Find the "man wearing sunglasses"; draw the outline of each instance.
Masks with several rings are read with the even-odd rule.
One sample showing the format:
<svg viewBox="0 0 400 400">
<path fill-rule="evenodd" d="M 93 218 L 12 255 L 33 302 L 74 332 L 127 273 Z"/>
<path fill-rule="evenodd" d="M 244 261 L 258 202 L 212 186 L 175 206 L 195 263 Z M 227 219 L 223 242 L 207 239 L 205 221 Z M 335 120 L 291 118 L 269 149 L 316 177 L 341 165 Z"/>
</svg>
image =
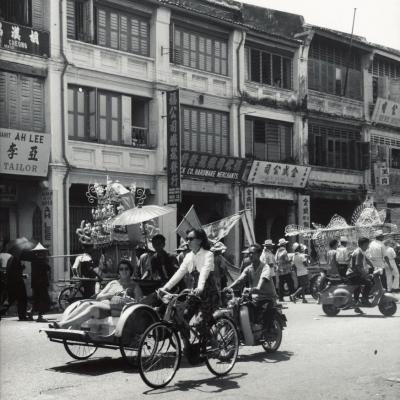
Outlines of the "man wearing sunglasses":
<svg viewBox="0 0 400 400">
<path fill-rule="evenodd" d="M 255 307 L 255 316 L 262 315 L 266 321 L 270 322 L 268 304 L 274 302 L 276 298 L 276 292 L 271 275 L 271 269 L 269 265 L 260 261 L 260 257 L 262 253 L 262 247 L 258 244 L 254 244 L 249 247 L 249 251 L 248 255 L 251 261 L 251 264 L 245 268 L 237 280 L 228 287 L 232 289 L 238 286 L 246 285 L 252 296 Z M 252 322 L 256 322 L 254 318 Z"/>
</svg>

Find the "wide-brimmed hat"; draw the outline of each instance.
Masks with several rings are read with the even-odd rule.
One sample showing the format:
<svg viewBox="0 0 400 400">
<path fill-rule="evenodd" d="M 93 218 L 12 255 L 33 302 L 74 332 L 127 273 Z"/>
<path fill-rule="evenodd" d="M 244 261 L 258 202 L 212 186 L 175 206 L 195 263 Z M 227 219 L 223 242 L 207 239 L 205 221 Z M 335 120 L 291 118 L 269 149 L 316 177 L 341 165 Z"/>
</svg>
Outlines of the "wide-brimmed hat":
<svg viewBox="0 0 400 400">
<path fill-rule="evenodd" d="M 217 242 L 212 246 L 210 250 L 213 252 L 218 252 L 224 253 L 227 249 L 227 247 L 221 242 Z"/>
<path fill-rule="evenodd" d="M 280 238 L 278 242 L 278 246 L 282 246 L 288 244 L 286 243 L 290 243 L 283 238 Z"/>
<path fill-rule="evenodd" d="M 384 235 L 383 230 L 379 229 L 374 232 L 374 237 L 376 238 Z"/>
<path fill-rule="evenodd" d="M 275 245 L 271 239 L 268 239 L 264 241 L 263 246 L 273 246 Z"/>
</svg>

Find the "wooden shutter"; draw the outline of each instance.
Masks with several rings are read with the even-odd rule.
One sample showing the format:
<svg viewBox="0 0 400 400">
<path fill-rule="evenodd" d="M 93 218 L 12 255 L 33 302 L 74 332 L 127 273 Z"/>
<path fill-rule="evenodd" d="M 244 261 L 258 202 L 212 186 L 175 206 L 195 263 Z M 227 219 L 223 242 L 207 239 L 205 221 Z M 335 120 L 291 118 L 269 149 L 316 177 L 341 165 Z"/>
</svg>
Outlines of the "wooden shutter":
<svg viewBox="0 0 400 400">
<path fill-rule="evenodd" d="M 19 79 L 20 87 L 19 97 L 20 103 L 19 113 L 20 119 L 20 124 L 19 128 L 23 130 L 31 130 L 32 120 L 32 113 L 33 115 L 32 106 L 32 78 L 20 74 L 20 81 Z"/>
<path fill-rule="evenodd" d="M 33 110 L 32 119 L 32 130 L 39 132 L 44 132 L 45 128 L 44 119 L 44 80 L 37 78 L 32 78 L 32 112 Z"/>
<path fill-rule="evenodd" d="M 183 149 L 186 150 L 190 150 L 190 110 L 186 108 L 184 108 L 182 114 L 183 112 L 183 141 L 182 139 L 183 145 Z"/>
<path fill-rule="evenodd" d="M 107 34 L 108 29 L 107 25 L 107 15 L 106 11 L 102 9 L 98 9 L 98 11 L 97 16 L 98 14 L 97 23 L 97 44 L 101 46 L 106 46 L 108 45 Z"/>
<path fill-rule="evenodd" d="M 229 128 L 228 116 L 224 114 L 223 116 L 222 114 L 221 127 L 221 154 L 226 155 L 230 154 L 229 153 Z"/>
<path fill-rule="evenodd" d="M 130 38 L 130 51 L 133 53 L 139 53 L 140 49 L 139 28 L 139 22 L 137 18 L 131 18 L 130 21 L 131 25 Z"/>
<path fill-rule="evenodd" d="M 250 52 L 250 77 L 251 81 L 256 82 L 261 82 L 260 77 L 260 61 L 261 63 L 260 56 L 260 51 L 258 50 L 251 49 Z"/>
<path fill-rule="evenodd" d="M 31 0 L 32 20 L 32 27 L 38 29 L 43 30 L 46 28 L 44 22 L 44 4 L 43 0 Z"/>
<path fill-rule="evenodd" d="M 15 129 L 19 129 L 19 102 L 18 75 L 13 73 L 6 73 L 7 79 L 7 91 L 8 97 L 7 102 L 8 100 L 9 120 L 9 127 Z"/>
<path fill-rule="evenodd" d="M 362 97 L 361 84 L 362 81 L 361 76 L 361 72 L 356 70 L 350 69 L 349 68 L 348 81 L 348 91 L 347 96 L 354 99 L 361 99 Z"/>
<path fill-rule="evenodd" d="M 67 22 L 67 37 L 72 39 L 76 39 L 76 35 L 75 14 L 75 1 L 73 0 L 68 0 L 66 4 Z"/>
<path fill-rule="evenodd" d="M 213 51 L 212 40 L 208 38 L 206 38 L 206 71 L 211 72 L 212 72 L 212 57 Z"/>
<path fill-rule="evenodd" d="M 207 127 L 206 125 L 207 115 L 205 111 L 200 111 L 199 114 L 199 128 L 200 142 L 200 146 L 199 151 L 202 152 L 206 152 L 208 151 L 207 144 Z"/>
<path fill-rule="evenodd" d="M 109 14 L 110 22 L 109 29 L 110 27 L 110 47 L 116 49 L 120 48 L 119 47 L 119 16 L 118 14 L 114 12 L 110 12 Z"/>
<path fill-rule="evenodd" d="M 247 119 L 245 121 L 245 157 L 253 157 L 253 120 Z"/>
<path fill-rule="evenodd" d="M 314 66 L 315 60 L 309 58 L 307 66 L 308 72 L 308 88 L 311 89 L 315 89 L 316 83 L 315 85 L 315 81 Z"/>
<path fill-rule="evenodd" d="M 120 50 L 124 51 L 128 51 L 128 17 L 121 15 L 120 18 Z"/>
<path fill-rule="evenodd" d="M 198 111 L 192 109 L 191 112 L 191 123 L 190 127 L 191 133 L 190 132 L 191 140 L 191 146 L 190 150 L 193 151 L 199 151 L 198 146 Z"/>
<path fill-rule="evenodd" d="M 140 21 L 140 54 L 146 56 L 150 55 L 149 54 L 149 24 L 145 21 Z"/>
<path fill-rule="evenodd" d="M 3 127 L 8 128 L 9 126 L 9 121 L 8 110 L 7 105 L 9 96 L 7 92 L 7 73 L 4 71 L 0 71 L 0 126 Z"/>
</svg>

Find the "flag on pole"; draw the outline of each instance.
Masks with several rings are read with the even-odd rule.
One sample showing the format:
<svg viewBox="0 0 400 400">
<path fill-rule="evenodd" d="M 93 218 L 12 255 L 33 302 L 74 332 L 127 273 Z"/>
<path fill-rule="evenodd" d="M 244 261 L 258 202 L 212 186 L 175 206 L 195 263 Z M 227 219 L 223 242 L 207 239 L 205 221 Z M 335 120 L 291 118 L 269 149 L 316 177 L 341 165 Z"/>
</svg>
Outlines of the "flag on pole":
<svg viewBox="0 0 400 400">
<path fill-rule="evenodd" d="M 176 229 L 177 234 L 186 240 L 186 233 L 188 230 L 195 229 L 200 229 L 203 227 L 202 226 L 195 210 L 193 204 L 190 209 L 184 217 Z"/>
<path fill-rule="evenodd" d="M 210 241 L 214 242 L 218 242 L 224 237 L 228 235 L 230 231 L 236 224 L 241 218 L 243 212 L 242 211 L 238 213 L 206 225 L 202 227 L 206 233 Z"/>
<path fill-rule="evenodd" d="M 247 241 L 249 245 L 252 244 L 256 243 L 255 235 L 254 231 L 254 227 L 251 210 L 246 209 L 243 213 L 242 216 L 242 220 L 244 231 L 246 238 Z"/>
</svg>

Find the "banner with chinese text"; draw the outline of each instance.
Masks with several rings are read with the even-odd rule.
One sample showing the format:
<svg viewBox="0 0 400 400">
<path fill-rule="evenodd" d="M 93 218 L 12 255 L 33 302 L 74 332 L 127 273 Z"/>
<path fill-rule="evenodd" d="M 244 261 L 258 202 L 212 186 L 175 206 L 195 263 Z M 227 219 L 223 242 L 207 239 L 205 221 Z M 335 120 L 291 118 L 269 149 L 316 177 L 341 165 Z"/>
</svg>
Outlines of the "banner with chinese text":
<svg viewBox="0 0 400 400">
<path fill-rule="evenodd" d="M 298 165 L 286 164 L 261 161 L 254 161 L 249 175 L 248 182 L 252 184 L 260 184 L 276 186 L 280 186 L 304 188 L 308 180 L 312 168 Z"/>
<path fill-rule="evenodd" d="M 50 151 L 50 135 L 48 134 L 34 132 L 0 128 L 0 173 L 16 175 L 23 175 L 43 177 L 47 176 Z"/>
<path fill-rule="evenodd" d="M 235 157 L 215 155 L 207 153 L 203 153 L 187 151 L 182 151 L 181 160 L 181 171 L 183 176 L 211 180 L 229 182 L 237 182 L 241 181 L 246 167 L 246 159 L 239 158 Z"/>
<path fill-rule="evenodd" d="M 396 127 L 400 127 L 400 103 L 396 103 L 396 102 L 381 98 L 378 98 L 375 104 L 374 110 L 371 118 L 373 122 L 389 125 Z"/>
<path fill-rule="evenodd" d="M 179 90 L 167 91 L 167 168 L 168 190 L 168 204 L 181 203 L 181 178 L 180 163 L 181 165 L 180 156 L 180 119 L 179 96 Z"/>
<path fill-rule="evenodd" d="M 206 225 L 202 227 L 206 233 L 209 239 L 213 242 L 218 242 L 223 238 L 228 235 L 231 230 L 237 223 L 242 217 L 243 211 L 238 213 L 230 216 L 214 222 Z"/>
</svg>

